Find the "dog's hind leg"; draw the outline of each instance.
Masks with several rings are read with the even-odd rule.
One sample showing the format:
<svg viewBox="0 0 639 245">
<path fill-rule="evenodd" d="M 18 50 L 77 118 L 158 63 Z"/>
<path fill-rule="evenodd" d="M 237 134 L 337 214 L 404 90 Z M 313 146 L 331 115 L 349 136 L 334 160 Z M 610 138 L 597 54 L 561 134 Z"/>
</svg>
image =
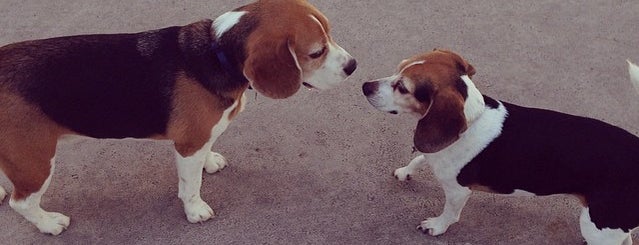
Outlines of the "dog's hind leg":
<svg viewBox="0 0 639 245">
<path fill-rule="evenodd" d="M 53 212 L 47 212 L 40 207 L 41 198 L 49 186 L 55 165 L 55 158 L 51 158 L 50 162 L 35 162 L 29 166 L 31 174 L 25 174 L 19 170 L 26 170 L 24 169 L 18 169 L 7 175 L 14 185 L 14 191 L 9 202 L 10 206 L 17 212 L 37 227 L 42 233 L 46 233 L 54 235 L 58 235 L 69 226 L 70 218 L 62 214 Z"/>
<path fill-rule="evenodd" d="M 632 244 L 632 240 L 629 233 L 627 233 L 620 229 L 612 229 L 606 228 L 600 229 L 592 222 L 591 217 L 589 212 L 589 208 L 583 208 L 580 218 L 580 226 L 582 235 L 585 239 L 588 245 L 622 245 Z"/>
<path fill-rule="evenodd" d="M 67 216 L 57 213 L 44 211 L 40 205 L 42 196 L 46 191 L 50 183 L 55 164 L 55 154 L 57 142 L 62 130 L 27 105 L 15 100 L 9 102 L 8 111 L 0 112 L 0 129 L 4 130 L 0 144 L 0 166 L 3 172 L 14 186 L 10 199 L 9 204 L 13 209 L 38 228 L 40 232 L 55 235 L 59 234 L 68 227 L 70 220 Z M 4 103 L 7 98 L 0 96 L 0 106 Z"/>
</svg>

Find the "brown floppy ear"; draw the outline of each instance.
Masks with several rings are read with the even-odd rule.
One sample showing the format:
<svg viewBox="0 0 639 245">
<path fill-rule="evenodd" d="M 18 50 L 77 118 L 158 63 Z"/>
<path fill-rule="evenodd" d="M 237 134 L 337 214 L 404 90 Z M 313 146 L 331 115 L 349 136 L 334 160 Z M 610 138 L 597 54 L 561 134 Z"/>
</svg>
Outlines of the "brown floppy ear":
<svg viewBox="0 0 639 245">
<path fill-rule="evenodd" d="M 467 126 L 463 110 L 464 99 L 459 94 L 450 90 L 438 91 L 431 101 L 430 106 L 426 113 L 418 123 L 414 136 L 414 145 L 420 152 L 427 153 L 432 153 L 440 151 L 453 143 L 458 139 L 460 134 L 465 131 Z"/>
<path fill-rule="evenodd" d="M 460 71 L 461 75 L 468 75 L 471 79 L 476 72 L 475 68 L 470 64 L 463 58 L 457 54 L 452 53 L 455 55 L 455 59 L 457 63 L 458 67 L 458 68 Z"/>
<path fill-rule="evenodd" d="M 297 62 L 293 48 L 294 42 L 287 38 L 273 39 L 257 38 L 247 44 L 247 58 L 244 64 L 244 73 L 248 79 L 252 82 L 252 87 L 261 93 L 268 97 L 276 99 L 286 98 L 291 96 L 298 91 L 301 85 L 301 69 Z"/>
<path fill-rule="evenodd" d="M 466 65 L 466 73 L 471 79 L 474 74 L 475 76 L 476 71 L 474 67 L 470 64 L 469 63 L 465 63 Z"/>
</svg>

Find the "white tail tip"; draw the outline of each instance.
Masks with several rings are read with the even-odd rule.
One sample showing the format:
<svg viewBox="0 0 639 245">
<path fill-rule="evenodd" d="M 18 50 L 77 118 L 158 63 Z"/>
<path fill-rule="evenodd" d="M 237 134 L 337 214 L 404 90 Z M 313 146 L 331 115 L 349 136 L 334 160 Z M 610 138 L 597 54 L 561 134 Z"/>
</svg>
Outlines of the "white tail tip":
<svg viewBox="0 0 639 245">
<path fill-rule="evenodd" d="M 638 93 L 639 93 L 639 67 L 631 62 L 630 60 L 627 60 L 629 67 L 629 72 L 631 81 L 633 84 Z"/>
</svg>

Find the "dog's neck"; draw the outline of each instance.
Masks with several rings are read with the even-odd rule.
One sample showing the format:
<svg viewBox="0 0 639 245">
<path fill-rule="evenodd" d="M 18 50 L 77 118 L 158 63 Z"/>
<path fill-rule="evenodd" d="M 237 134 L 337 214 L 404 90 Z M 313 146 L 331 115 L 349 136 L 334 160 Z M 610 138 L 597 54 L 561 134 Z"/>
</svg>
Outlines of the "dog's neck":
<svg viewBox="0 0 639 245">
<path fill-rule="evenodd" d="M 467 162 L 471 161 L 476 156 L 483 150 L 496 138 L 501 134 L 503 126 L 508 114 L 507 110 L 503 104 L 489 97 L 483 96 L 485 103 L 485 108 L 472 124 L 469 125 L 467 130 L 461 134 L 459 139 L 455 142 L 441 151 L 433 153 L 423 154 L 429 158 L 432 168 L 445 168 L 451 171 L 459 172 Z"/>
<path fill-rule="evenodd" d="M 464 103 L 464 115 L 469 126 L 479 117 L 483 114 L 486 108 L 485 105 L 484 97 L 476 87 L 471 79 L 468 75 L 462 75 L 461 78 L 466 85 L 467 93 L 467 97 Z"/>
<path fill-rule="evenodd" d="M 244 83 L 248 82 L 246 78 L 240 70 L 239 65 L 231 63 L 231 58 L 230 60 L 225 51 L 216 40 L 212 40 L 211 50 L 214 56 L 217 60 L 219 64 L 222 69 L 229 77 L 233 81 L 240 83 Z"/>
</svg>

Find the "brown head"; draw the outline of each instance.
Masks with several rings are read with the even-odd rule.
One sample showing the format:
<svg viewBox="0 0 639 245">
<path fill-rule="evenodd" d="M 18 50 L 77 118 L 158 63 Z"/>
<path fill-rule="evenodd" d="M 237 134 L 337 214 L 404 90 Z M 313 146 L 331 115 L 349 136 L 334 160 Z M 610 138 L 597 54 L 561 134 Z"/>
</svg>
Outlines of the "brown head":
<svg viewBox="0 0 639 245">
<path fill-rule="evenodd" d="M 217 38 L 224 41 L 226 32 L 243 37 L 232 38 L 243 38 L 244 57 L 242 70 L 252 87 L 267 97 L 276 98 L 285 98 L 294 94 L 303 84 L 310 88 L 328 89 L 343 81 L 356 70 L 356 62 L 349 53 L 336 44 L 330 35 L 330 26 L 326 17 L 318 10 L 306 1 L 300 0 L 261 0 L 224 14 L 214 21 Z"/>
<path fill-rule="evenodd" d="M 363 92 L 371 104 L 380 110 L 395 114 L 402 113 L 409 113 L 420 117 L 414 137 L 414 145 L 420 152 L 429 153 L 437 152 L 454 143 L 467 128 L 481 113 L 484 107 L 483 98 L 470 79 L 475 73 L 474 67 L 457 54 L 446 50 L 436 50 L 404 60 L 398 66 L 398 73 L 392 76 L 364 83 Z"/>
</svg>

